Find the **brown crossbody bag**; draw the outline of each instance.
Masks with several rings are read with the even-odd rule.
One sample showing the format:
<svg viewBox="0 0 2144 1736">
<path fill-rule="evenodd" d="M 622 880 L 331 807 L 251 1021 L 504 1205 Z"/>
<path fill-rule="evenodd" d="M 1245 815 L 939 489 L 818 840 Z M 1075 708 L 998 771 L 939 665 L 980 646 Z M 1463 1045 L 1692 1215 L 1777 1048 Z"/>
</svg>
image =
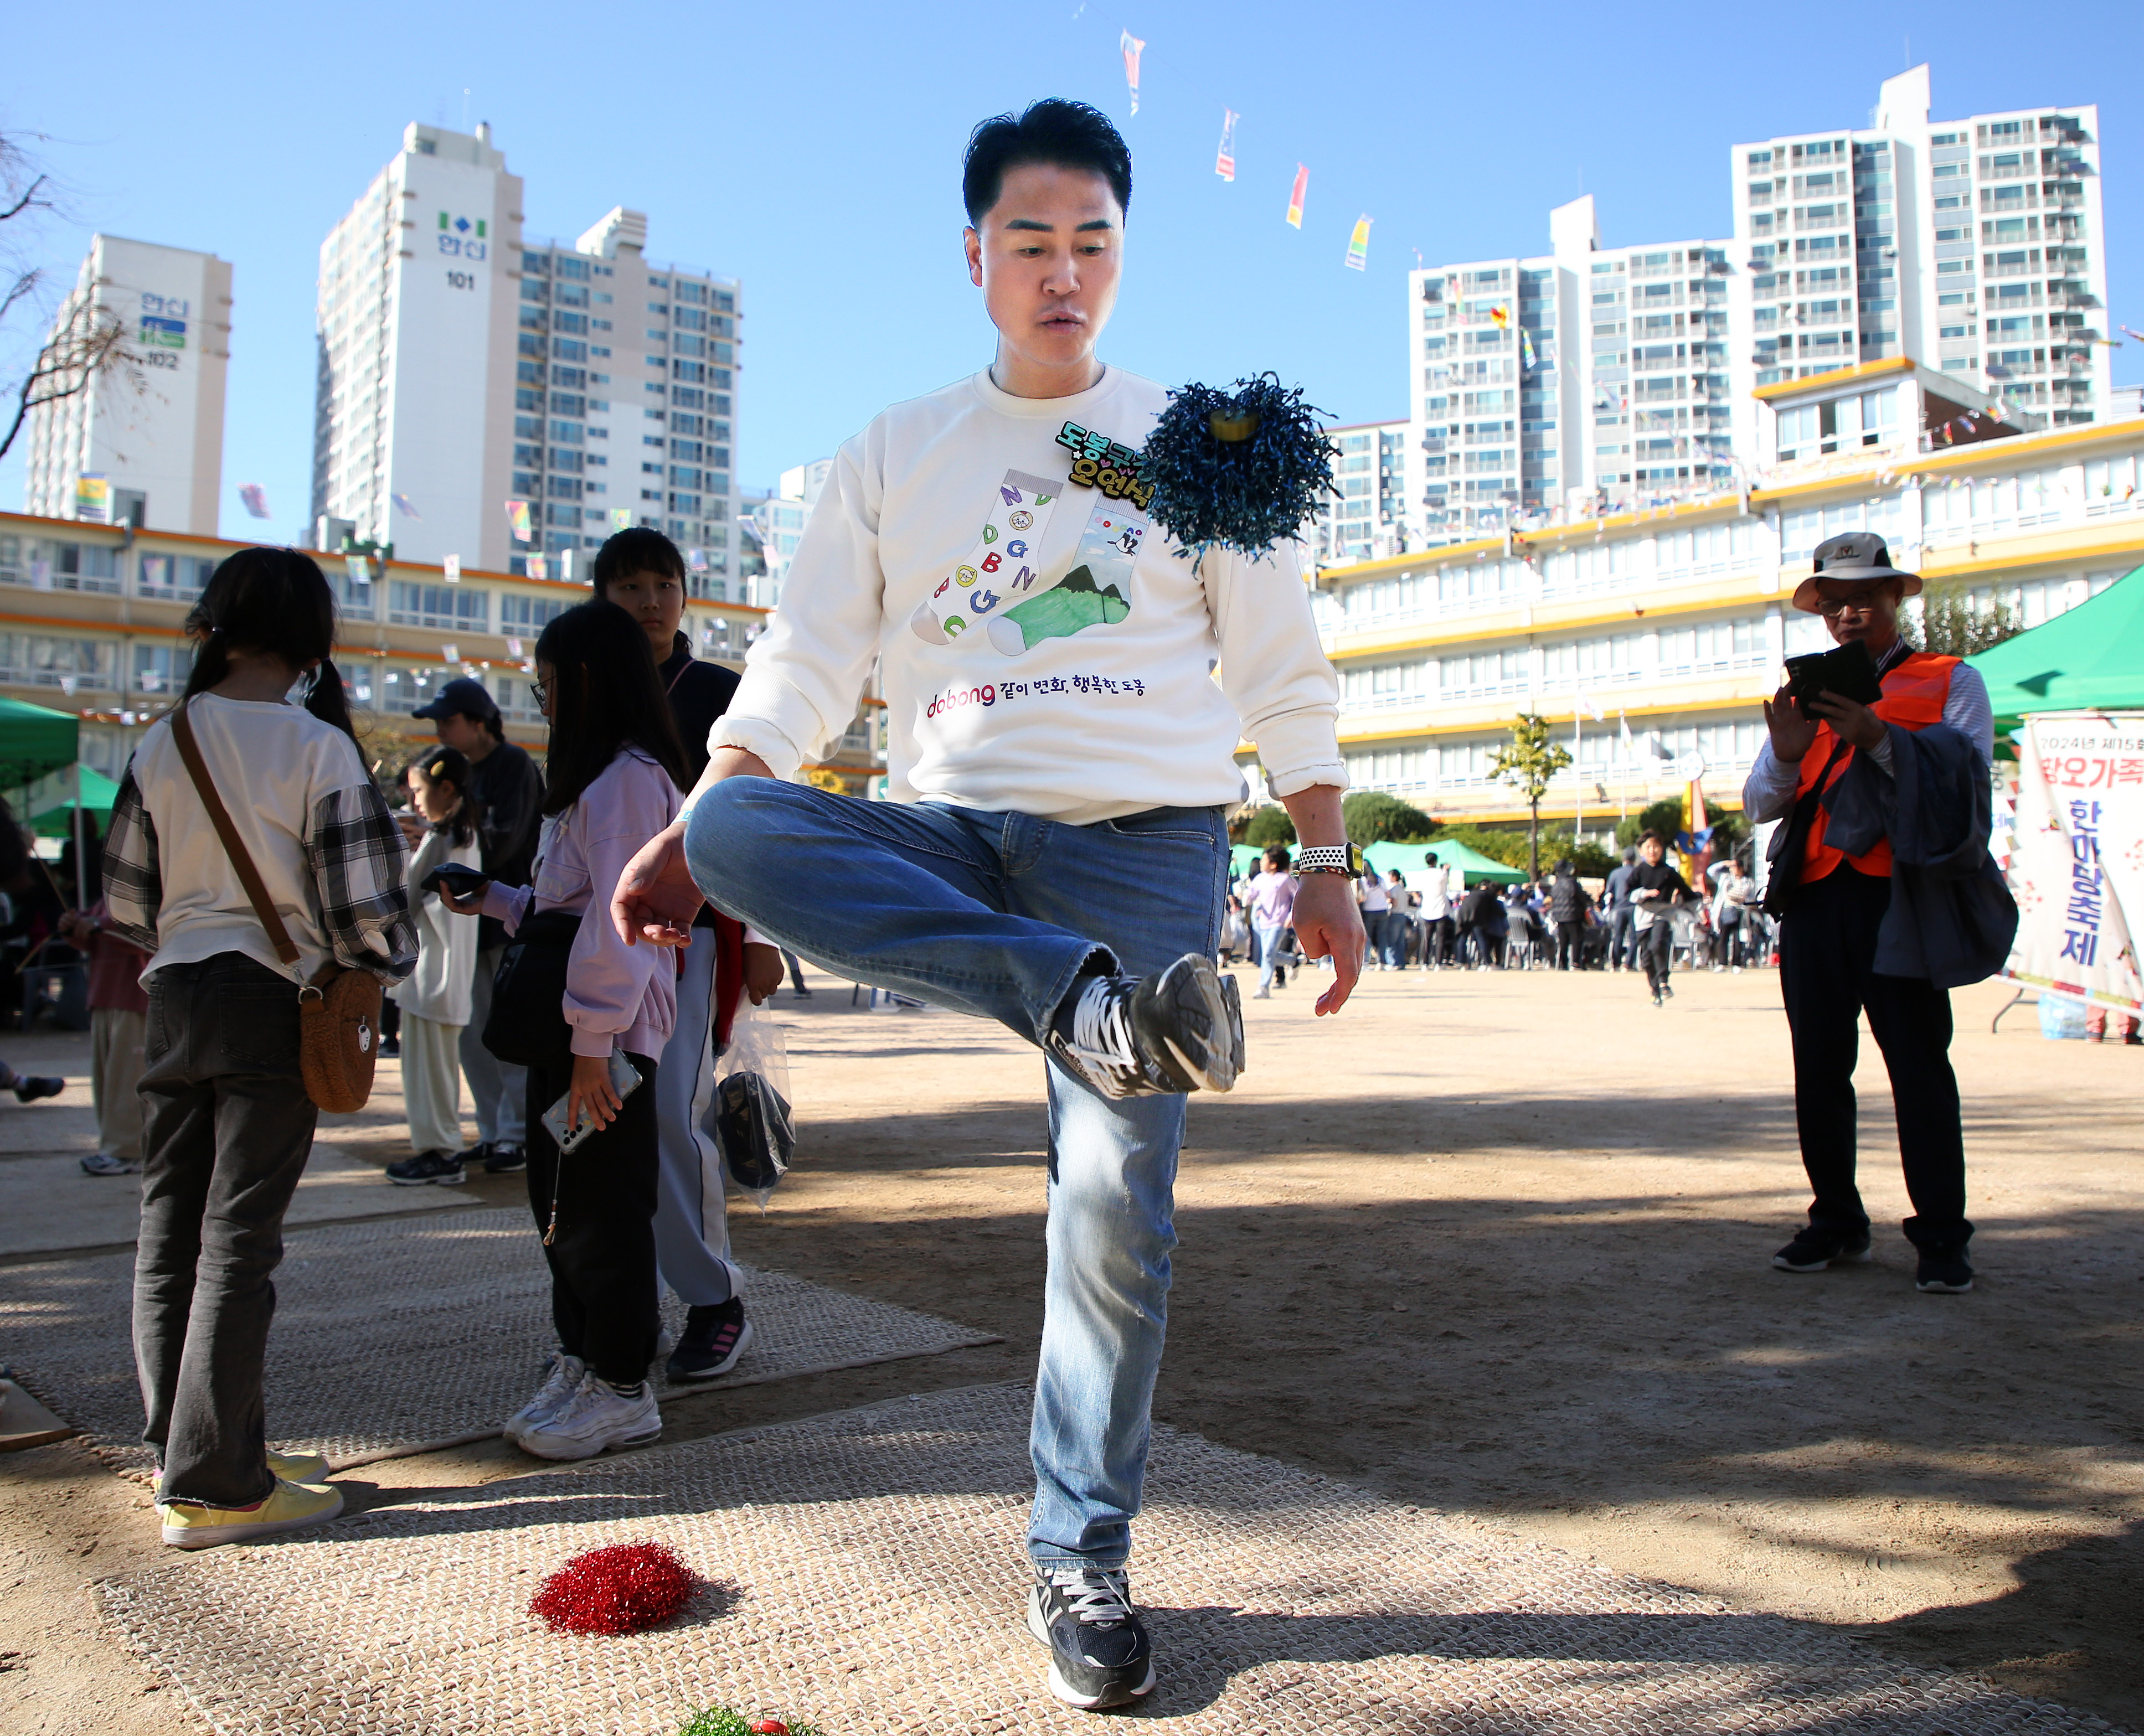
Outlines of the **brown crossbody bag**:
<svg viewBox="0 0 2144 1736">
<path fill-rule="evenodd" d="M 364 1108 L 373 1089 L 383 990 L 379 979 L 368 970 L 345 968 L 330 957 L 309 983 L 299 986 L 301 1074 L 309 1099 L 321 1110 L 346 1113 Z M 182 703 L 171 714 L 173 735 L 182 760 L 261 924 L 284 965 L 294 967 L 301 956 L 211 780 Z"/>
</svg>

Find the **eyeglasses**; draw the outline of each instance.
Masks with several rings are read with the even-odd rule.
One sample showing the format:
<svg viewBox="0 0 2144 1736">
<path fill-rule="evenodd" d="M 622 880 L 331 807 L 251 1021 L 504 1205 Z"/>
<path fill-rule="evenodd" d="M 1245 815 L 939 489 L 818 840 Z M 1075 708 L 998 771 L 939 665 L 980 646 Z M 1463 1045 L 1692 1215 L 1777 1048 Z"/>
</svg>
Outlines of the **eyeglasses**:
<svg viewBox="0 0 2144 1736">
<path fill-rule="evenodd" d="M 530 682 L 530 689 L 534 700 L 540 710 L 548 705 L 554 682 L 538 679 Z"/>
<path fill-rule="evenodd" d="M 1834 617 L 1849 611 L 1873 611 L 1876 598 L 1873 593 L 1864 592 L 1844 598 L 1826 597 L 1820 594 L 1816 600 L 1816 612 L 1825 617 Z"/>
</svg>

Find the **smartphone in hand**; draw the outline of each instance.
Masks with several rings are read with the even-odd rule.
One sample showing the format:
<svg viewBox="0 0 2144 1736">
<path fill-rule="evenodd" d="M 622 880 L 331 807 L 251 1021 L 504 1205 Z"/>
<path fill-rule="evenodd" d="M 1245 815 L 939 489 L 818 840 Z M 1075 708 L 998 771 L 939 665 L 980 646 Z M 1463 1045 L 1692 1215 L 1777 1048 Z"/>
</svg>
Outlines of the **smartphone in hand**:
<svg viewBox="0 0 2144 1736">
<path fill-rule="evenodd" d="M 593 1118 L 584 1114 L 578 1128 L 568 1128 L 567 1122 L 571 1092 L 567 1093 L 545 1111 L 541 1118 L 543 1125 L 552 1134 L 562 1157 L 569 1153 L 581 1143 L 600 1129 Z M 642 1083 L 642 1077 L 621 1053 L 614 1049 L 608 1061 L 608 1081 L 622 1104 Z"/>
<path fill-rule="evenodd" d="M 491 877 L 461 864 L 446 863 L 434 869 L 427 875 L 419 890 L 437 891 L 443 895 L 466 901 L 479 897 L 490 882 Z"/>
</svg>

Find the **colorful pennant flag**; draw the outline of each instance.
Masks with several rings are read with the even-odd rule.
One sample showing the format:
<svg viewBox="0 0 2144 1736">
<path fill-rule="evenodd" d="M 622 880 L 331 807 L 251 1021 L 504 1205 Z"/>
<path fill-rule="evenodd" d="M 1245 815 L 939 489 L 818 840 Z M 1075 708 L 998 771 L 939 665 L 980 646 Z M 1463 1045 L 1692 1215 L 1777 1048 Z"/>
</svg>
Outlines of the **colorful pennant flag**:
<svg viewBox="0 0 2144 1736">
<path fill-rule="evenodd" d="M 613 532 L 623 531 L 632 528 L 633 514 L 630 508 L 611 508 L 609 513 L 610 523 Z"/>
<path fill-rule="evenodd" d="M 542 580 L 547 578 L 547 559 L 543 554 L 531 554 L 525 558 L 526 576 L 534 579 Z"/>
<path fill-rule="evenodd" d="M 1139 61 L 1145 42 L 1132 36 L 1128 30 L 1120 32 L 1120 46 L 1123 54 L 1130 98 L 1130 113 L 1135 117 L 1139 108 Z"/>
<path fill-rule="evenodd" d="M 258 484 L 241 485 L 239 491 L 241 500 L 250 515 L 258 519 L 266 519 L 271 516 L 266 499 L 264 488 Z"/>
<path fill-rule="evenodd" d="M 407 494 L 397 492 L 390 494 L 393 505 L 404 514 L 414 519 L 421 519 L 421 516 Z"/>
<path fill-rule="evenodd" d="M 532 531 L 529 502 L 519 499 L 509 499 L 504 503 L 514 540 L 524 543 L 531 541 Z"/>
<path fill-rule="evenodd" d="M 1361 270 L 1367 270 L 1367 255 L 1372 219 L 1367 213 L 1359 216 L 1353 228 L 1345 260 L 1347 268 Z"/>
<path fill-rule="evenodd" d="M 460 578 L 461 565 L 459 554 L 447 554 L 443 560 L 443 574 L 445 583 L 458 583 Z"/>
<path fill-rule="evenodd" d="M 1233 133 L 1235 124 L 1239 117 L 1236 112 L 1224 108 L 1224 120 L 1217 158 L 1215 173 L 1222 179 L 1232 182 L 1235 177 L 1235 160 L 1233 151 Z"/>
<path fill-rule="evenodd" d="M 1308 172 L 1307 166 L 1298 164 L 1295 176 L 1286 219 L 1288 223 L 1299 231 L 1302 226 L 1307 194 Z"/>
<path fill-rule="evenodd" d="M 1491 308 L 1491 317 L 1493 323 L 1498 329 L 1507 329 L 1510 320 L 1510 310 L 1508 305 L 1498 305 Z"/>
<path fill-rule="evenodd" d="M 1520 334 L 1520 345 L 1523 368 L 1528 371 L 1535 370 L 1539 365 L 1529 334 L 1522 329 Z"/>
</svg>

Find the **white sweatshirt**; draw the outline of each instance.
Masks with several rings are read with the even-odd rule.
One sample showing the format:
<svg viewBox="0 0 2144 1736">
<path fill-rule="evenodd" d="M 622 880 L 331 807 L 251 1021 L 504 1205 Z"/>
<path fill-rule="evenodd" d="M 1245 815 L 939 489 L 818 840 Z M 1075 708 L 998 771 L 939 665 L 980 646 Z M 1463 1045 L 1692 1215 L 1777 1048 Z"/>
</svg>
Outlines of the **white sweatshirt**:
<svg viewBox="0 0 2144 1736">
<path fill-rule="evenodd" d="M 1293 543 L 1256 562 L 1215 549 L 1199 566 L 1148 523 L 1138 489 L 1109 494 L 1168 400 L 1159 385 L 1113 368 L 1088 392 L 1047 400 L 1011 397 L 981 374 L 886 410 L 841 449 L 787 573 L 780 609 L 748 653 L 745 678 L 709 741 L 753 751 L 782 778 L 846 729 L 875 657 L 888 708 L 891 796 L 1012 811 L 1084 825 L 1162 806 L 1234 805 L 1247 793 L 1233 753 L 1243 738 L 1255 742 L 1275 795 L 1347 781 L 1336 739 L 1338 682 L 1319 646 Z"/>
</svg>

